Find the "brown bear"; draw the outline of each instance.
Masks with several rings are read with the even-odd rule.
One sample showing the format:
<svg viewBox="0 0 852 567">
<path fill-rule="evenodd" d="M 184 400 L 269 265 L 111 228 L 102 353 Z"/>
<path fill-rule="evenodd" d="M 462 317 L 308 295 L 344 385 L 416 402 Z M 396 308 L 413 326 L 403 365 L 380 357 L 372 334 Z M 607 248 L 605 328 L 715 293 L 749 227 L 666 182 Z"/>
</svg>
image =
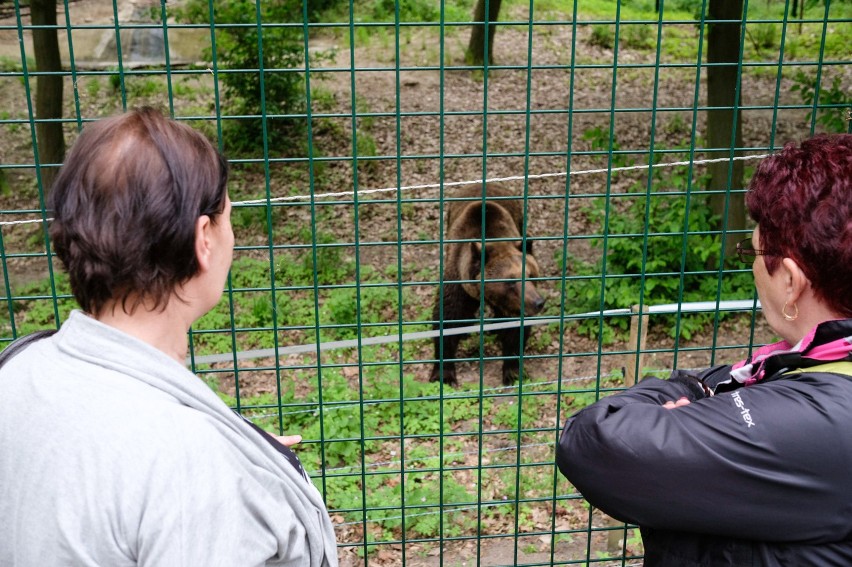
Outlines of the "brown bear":
<svg viewBox="0 0 852 567">
<path fill-rule="evenodd" d="M 450 242 L 446 245 L 442 285 L 443 295 L 439 290 L 433 314 L 434 328 L 439 329 L 442 312 L 444 328 L 471 325 L 480 306 L 480 295 L 483 288 L 485 304 L 490 306 L 496 318 L 518 318 L 523 310 L 524 316 L 532 316 L 540 312 L 545 302 L 532 282 L 522 280 L 522 269 L 527 279 L 539 277 L 539 267 L 532 253 L 532 240 L 522 240 L 523 212 L 521 199 L 500 187 L 487 184 L 483 219 L 482 187 L 478 185 L 465 187 L 452 196 L 474 200 L 449 201 L 445 235 L 447 240 L 469 240 L 465 242 Z M 435 362 L 430 381 L 442 380 L 449 385 L 457 385 L 455 359 L 459 341 L 467 335 L 446 335 L 434 338 Z M 502 346 L 502 383 L 511 386 L 519 377 L 519 356 L 522 348 L 520 327 L 498 331 Z M 532 328 L 526 325 L 523 335 L 525 344 Z M 484 263 L 485 283 L 481 283 L 481 267 Z M 483 225 L 486 240 L 484 250 L 482 246 Z M 509 200 L 493 199 L 496 197 L 515 197 Z"/>
</svg>

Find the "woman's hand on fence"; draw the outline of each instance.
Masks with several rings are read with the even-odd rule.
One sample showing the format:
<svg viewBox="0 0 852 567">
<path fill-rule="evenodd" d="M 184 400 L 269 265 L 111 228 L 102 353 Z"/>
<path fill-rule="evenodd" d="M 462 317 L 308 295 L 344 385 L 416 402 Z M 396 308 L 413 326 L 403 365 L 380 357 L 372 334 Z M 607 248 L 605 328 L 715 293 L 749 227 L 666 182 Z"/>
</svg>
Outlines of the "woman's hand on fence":
<svg viewBox="0 0 852 567">
<path fill-rule="evenodd" d="M 662 405 L 667 409 L 672 409 L 684 406 L 690 404 L 690 400 L 685 397 L 681 397 L 676 401 L 668 401 Z"/>
<path fill-rule="evenodd" d="M 277 441 L 286 446 L 290 447 L 301 442 L 303 436 L 299 435 L 285 435 L 281 436 L 273 436 Z"/>
</svg>

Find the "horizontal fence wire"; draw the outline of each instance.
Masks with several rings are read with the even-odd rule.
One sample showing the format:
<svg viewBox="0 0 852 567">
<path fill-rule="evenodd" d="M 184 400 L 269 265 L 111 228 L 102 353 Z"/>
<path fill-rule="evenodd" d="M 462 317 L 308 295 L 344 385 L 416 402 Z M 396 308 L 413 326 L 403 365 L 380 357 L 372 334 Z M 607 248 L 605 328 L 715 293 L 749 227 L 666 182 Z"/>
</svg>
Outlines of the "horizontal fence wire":
<svg viewBox="0 0 852 567">
<path fill-rule="evenodd" d="M 529 317 L 522 320 L 506 321 L 495 323 L 484 323 L 484 320 L 478 324 L 434 330 L 337 341 L 332 341 L 316 344 L 295 345 L 273 349 L 263 349 L 198 356 L 190 360 L 196 364 L 212 364 L 237 360 L 243 360 L 303 353 L 314 353 L 330 350 L 352 348 L 359 346 L 377 345 L 427 339 L 452 335 L 466 335 L 471 333 L 488 332 L 514 328 L 558 324 L 570 320 L 620 316 L 628 316 L 634 313 L 629 309 L 626 308 L 567 315 L 560 317 Z M 643 313 L 654 314 L 675 314 L 720 311 L 739 311 L 761 309 L 760 302 L 755 300 L 712 301 L 650 306 Z"/>
<path fill-rule="evenodd" d="M 686 1 L 672 0 L 603 3 L 578 0 L 304 1 L 258 2 L 198 0 L 141 3 L 63 0 L 56 3 L 56 24 L 38 24 L 41 4 L 0 6 L 0 125 L 5 141 L 0 167 L 0 302 L 4 307 L 0 345 L 37 329 L 59 327 L 77 306 L 70 283 L 49 243 L 48 187 L 64 159 L 55 137 L 70 144 L 87 124 L 139 105 L 153 105 L 213 139 L 230 163 L 234 261 L 222 300 L 190 330 L 188 367 L 232 408 L 272 434 L 299 433 L 304 440 L 294 448 L 329 506 L 342 565 L 641 565 L 643 549 L 637 527 L 616 522 L 592 507 L 556 470 L 554 448 L 566 416 L 641 379 L 742 359 L 775 337 L 764 322 L 749 267 L 736 263 L 735 243 L 752 234 L 743 199 L 757 164 L 791 142 L 822 132 L 852 132 L 851 3 Z M 491 203 L 521 212 L 518 233 L 469 237 L 447 215 L 485 199 L 480 185 L 507 191 Z M 454 250 L 492 251 L 496 246 L 523 249 L 520 278 L 454 264 Z M 492 291 L 520 279 L 543 300 L 534 314 L 493 299 Z M 462 287 L 479 307 L 460 314 L 444 299 L 450 286 Z M 37 99 L 51 81 L 62 111 L 47 113 Z M 58 39 L 59 55 L 52 63 L 35 50 L 49 33 Z M 505 352 L 501 336 L 522 333 L 522 354 Z M 454 363 L 457 384 L 434 381 Z M 719 59 L 719 36 L 732 50 Z M 480 228 L 490 220 L 484 212 L 471 222 Z M 517 379 L 505 379 L 514 363 Z"/>
<path fill-rule="evenodd" d="M 408 186 L 361 190 L 356 193 L 360 196 L 381 193 L 428 189 L 446 188 L 487 183 L 496 183 L 510 181 L 519 181 L 601 173 L 644 170 L 654 168 L 701 165 L 734 161 L 744 161 L 759 160 L 767 157 L 771 154 L 759 154 L 755 155 L 713 159 L 652 164 L 623 167 L 605 168 L 567 172 L 560 172 L 473 180 L 452 182 L 424 184 Z M 355 195 L 353 191 L 315 194 L 311 194 L 240 201 L 231 202 L 233 206 L 260 205 L 270 203 L 293 201 L 310 201 Z M 44 219 L 33 219 L 13 221 L 0 221 L 0 226 L 10 226 L 37 223 L 54 220 L 51 218 Z"/>
</svg>

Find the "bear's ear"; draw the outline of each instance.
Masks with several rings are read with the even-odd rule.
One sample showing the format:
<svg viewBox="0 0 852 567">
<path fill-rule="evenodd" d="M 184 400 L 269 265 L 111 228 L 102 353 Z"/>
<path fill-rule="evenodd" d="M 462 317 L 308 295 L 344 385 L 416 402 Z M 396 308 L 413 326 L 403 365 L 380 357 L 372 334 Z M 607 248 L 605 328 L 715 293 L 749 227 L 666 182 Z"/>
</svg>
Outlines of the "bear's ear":
<svg viewBox="0 0 852 567">
<path fill-rule="evenodd" d="M 533 246 L 532 240 L 527 238 L 526 242 L 520 241 L 515 242 L 514 244 L 518 251 L 521 251 L 528 255 L 532 255 L 533 253 L 532 244 Z"/>
<path fill-rule="evenodd" d="M 478 276 L 481 266 L 487 262 L 487 247 L 483 249 L 481 242 L 472 242 L 471 245 L 471 277 Z"/>
<path fill-rule="evenodd" d="M 484 254 L 482 244 L 480 241 L 472 241 L 471 244 L 471 253 L 478 259 L 482 258 L 483 252 Z"/>
<path fill-rule="evenodd" d="M 483 248 L 482 243 L 477 241 L 471 243 L 471 251 L 476 262 L 487 263 L 487 247 Z"/>
</svg>

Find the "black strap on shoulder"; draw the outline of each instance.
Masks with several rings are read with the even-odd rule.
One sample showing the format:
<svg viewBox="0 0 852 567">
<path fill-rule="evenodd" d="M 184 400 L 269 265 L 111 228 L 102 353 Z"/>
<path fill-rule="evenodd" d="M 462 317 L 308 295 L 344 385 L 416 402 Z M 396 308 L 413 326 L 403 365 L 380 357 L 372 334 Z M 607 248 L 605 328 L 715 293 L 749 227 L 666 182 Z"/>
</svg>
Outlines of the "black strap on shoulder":
<svg viewBox="0 0 852 567">
<path fill-rule="evenodd" d="M 309 481 L 307 474 L 304 470 L 299 459 L 291 449 L 281 443 L 264 430 L 243 416 L 241 416 L 245 422 L 261 435 L 269 444 L 285 457 L 285 458 L 297 471 L 304 478 Z"/>
<path fill-rule="evenodd" d="M 36 341 L 50 336 L 56 333 L 57 329 L 51 329 L 47 330 L 41 330 L 20 337 L 11 342 L 0 354 L 0 368 L 10 359 L 20 352 L 30 344 Z"/>
</svg>

